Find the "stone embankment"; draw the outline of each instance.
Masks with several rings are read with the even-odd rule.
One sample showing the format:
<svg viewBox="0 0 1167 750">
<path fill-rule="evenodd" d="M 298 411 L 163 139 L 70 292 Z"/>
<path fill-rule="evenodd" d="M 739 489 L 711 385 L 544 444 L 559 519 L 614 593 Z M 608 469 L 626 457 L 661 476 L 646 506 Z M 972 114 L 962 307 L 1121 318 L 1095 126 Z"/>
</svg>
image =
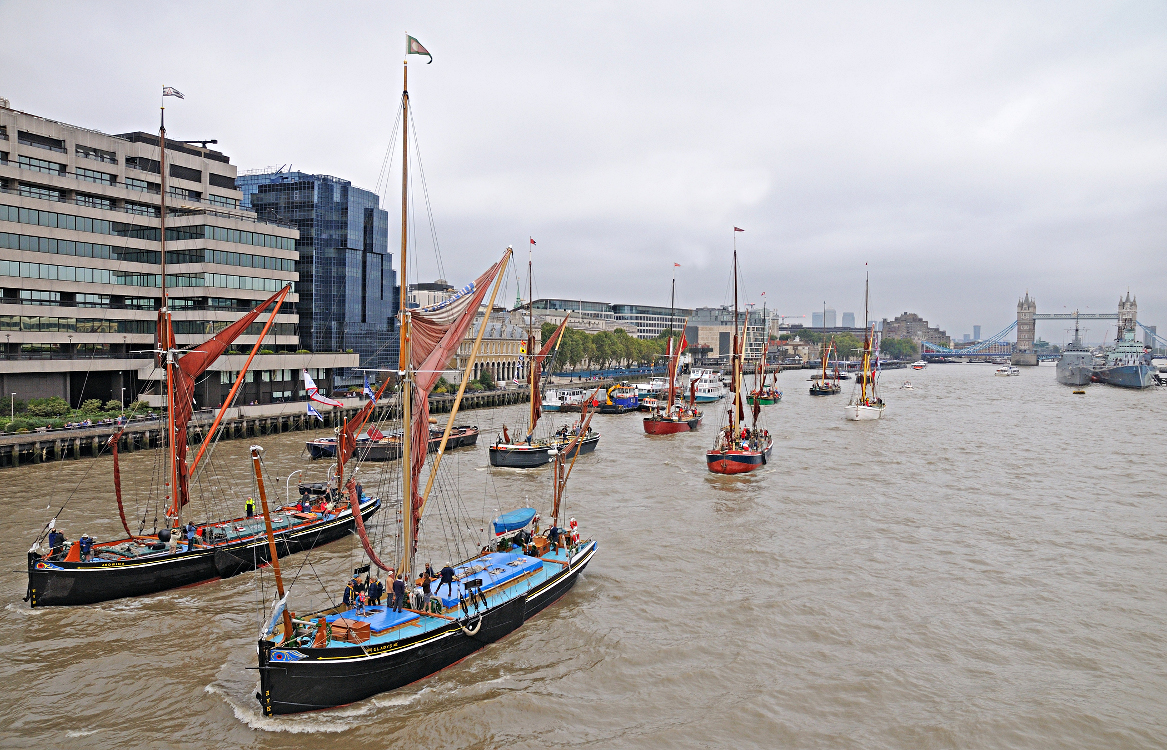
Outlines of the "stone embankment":
<svg viewBox="0 0 1167 750">
<path fill-rule="evenodd" d="M 96 457 L 108 452 L 108 442 L 118 428 L 111 425 L 101 425 L 92 427 L 0 436 L 0 469 L 47 461 Z M 338 427 L 364 405 L 362 399 L 346 399 L 344 408 L 320 409 L 323 422 L 308 415 L 303 401 L 296 403 L 238 407 L 230 410 L 221 424 L 221 439 L 251 438 L 286 432 Z M 126 425 L 119 440 L 119 452 L 130 452 L 160 447 L 166 423 L 159 419 L 134 421 Z M 510 405 L 529 401 L 526 386 L 499 390 L 464 394 L 460 411 Z M 188 441 L 195 446 L 201 443 L 214 420 L 215 411 L 207 410 L 196 414 L 188 428 Z M 430 394 L 430 414 L 448 413 L 453 407 L 455 394 Z M 399 417 L 400 411 L 397 399 L 386 399 L 374 410 L 374 420 Z M 611 385 L 610 381 L 585 383 L 592 388 Z M 579 387 L 586 384 L 570 384 Z"/>
</svg>

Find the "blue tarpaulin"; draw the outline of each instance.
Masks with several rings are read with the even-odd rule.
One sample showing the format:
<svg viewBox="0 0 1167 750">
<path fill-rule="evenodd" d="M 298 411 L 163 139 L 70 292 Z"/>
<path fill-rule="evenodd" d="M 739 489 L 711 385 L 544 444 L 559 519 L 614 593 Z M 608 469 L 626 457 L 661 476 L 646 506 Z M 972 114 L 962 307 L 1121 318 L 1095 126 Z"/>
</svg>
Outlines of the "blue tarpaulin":
<svg viewBox="0 0 1167 750">
<path fill-rule="evenodd" d="M 502 514 L 493 522 L 495 534 L 499 535 L 522 528 L 531 522 L 536 513 L 535 508 L 522 508 Z"/>
</svg>

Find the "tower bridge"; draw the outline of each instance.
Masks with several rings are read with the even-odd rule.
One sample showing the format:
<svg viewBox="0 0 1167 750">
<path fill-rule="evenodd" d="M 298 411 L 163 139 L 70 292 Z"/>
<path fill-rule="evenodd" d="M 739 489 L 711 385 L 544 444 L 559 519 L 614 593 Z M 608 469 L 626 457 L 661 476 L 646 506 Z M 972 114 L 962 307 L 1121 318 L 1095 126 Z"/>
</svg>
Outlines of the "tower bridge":
<svg viewBox="0 0 1167 750">
<path fill-rule="evenodd" d="M 1117 313 L 1081 313 L 1077 310 L 1069 313 L 1037 313 L 1036 301 L 1027 294 L 1017 304 L 1017 319 L 1005 329 L 972 346 L 955 349 L 923 341 L 923 357 L 978 356 L 1010 356 L 1011 364 L 1019 366 L 1036 366 L 1039 360 L 1034 347 L 1036 322 L 1040 320 L 1108 320 L 1119 321 L 1120 328 L 1141 328 L 1160 345 L 1167 345 L 1167 341 L 1154 330 L 1137 321 L 1137 302 L 1128 292 L 1125 298 L 1120 298 Z M 1005 337 L 1016 329 L 1016 344 L 1007 341 Z"/>
</svg>

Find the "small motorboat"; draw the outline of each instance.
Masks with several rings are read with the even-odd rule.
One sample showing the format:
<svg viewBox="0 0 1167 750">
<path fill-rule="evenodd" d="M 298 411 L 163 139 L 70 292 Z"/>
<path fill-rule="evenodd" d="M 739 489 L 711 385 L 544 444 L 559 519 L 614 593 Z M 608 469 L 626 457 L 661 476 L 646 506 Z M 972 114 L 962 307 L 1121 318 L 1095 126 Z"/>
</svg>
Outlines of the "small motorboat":
<svg viewBox="0 0 1167 750">
<path fill-rule="evenodd" d="M 1020 369 L 1014 366 L 1008 365 L 1003 365 L 995 369 L 994 375 L 997 376 L 1007 377 L 1020 375 Z"/>
<path fill-rule="evenodd" d="M 912 385 L 911 381 L 904 381 L 903 385 L 900 387 L 903 389 L 913 389 L 913 385 Z"/>
<path fill-rule="evenodd" d="M 914 370 L 924 370 L 927 366 L 927 362 L 921 359 L 915 362 L 911 363 L 910 367 Z"/>
</svg>

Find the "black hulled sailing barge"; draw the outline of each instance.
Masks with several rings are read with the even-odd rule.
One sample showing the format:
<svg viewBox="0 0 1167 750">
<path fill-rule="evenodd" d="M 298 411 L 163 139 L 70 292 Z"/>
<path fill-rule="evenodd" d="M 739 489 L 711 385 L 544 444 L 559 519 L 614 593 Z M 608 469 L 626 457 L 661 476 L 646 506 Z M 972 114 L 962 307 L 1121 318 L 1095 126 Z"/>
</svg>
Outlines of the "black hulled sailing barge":
<svg viewBox="0 0 1167 750">
<path fill-rule="evenodd" d="M 122 498 L 117 448 L 120 431 L 109 440 L 114 461 L 114 493 L 126 539 L 92 543 L 83 555 L 80 541 L 69 544 L 58 538 L 54 516 L 38 536 L 27 554 L 28 586 L 26 599 L 32 606 L 79 605 L 156 592 L 238 574 L 268 562 L 273 554 L 287 555 L 333 541 L 350 534 L 355 527 L 354 508 L 321 500 L 308 509 L 283 507 L 269 515 L 196 522 L 184 514 L 190 501 L 189 483 L 206 453 L 252 362 L 292 286 L 285 286 L 249 313 L 198 346 L 182 349 L 176 343 L 166 281 L 166 196 L 165 123 L 160 127 L 161 203 L 159 235 L 161 262 L 161 301 L 156 330 L 156 365 L 165 369 L 166 428 L 162 445 L 166 455 L 166 525 L 148 535 L 132 533 L 126 520 Z M 195 382 L 265 311 L 270 314 L 235 382 L 193 460 L 187 463 L 188 425 L 193 413 Z M 356 507 L 360 517 L 367 518 L 379 508 L 380 500 L 363 496 Z M 270 545 L 263 526 L 274 529 L 274 542 Z M 40 546 L 48 538 L 48 549 Z"/>
<path fill-rule="evenodd" d="M 573 440 L 571 429 L 565 426 L 549 435 L 541 436 L 536 434 L 536 428 L 542 415 L 541 406 L 543 400 L 541 384 L 542 368 L 562 335 L 571 316 L 565 315 L 559 327 L 538 352 L 529 356 L 527 379 L 530 396 L 527 433 L 523 436 L 511 436 L 504 425 L 503 431 L 488 448 L 490 466 L 509 468 L 532 468 L 549 464 L 558 451 L 567 449 L 569 443 L 575 446 L 570 449 L 586 454 L 594 451 L 601 437 L 598 433 L 590 430 L 578 441 Z M 528 324 L 527 353 L 534 353 L 533 308 L 528 310 Z M 529 258 L 528 276 L 529 294 L 533 293 L 532 266 Z M 487 324 L 484 318 L 483 327 Z"/>
<path fill-rule="evenodd" d="M 440 307 L 411 310 L 401 303 L 401 337 L 400 386 L 403 425 L 402 498 L 400 561 L 390 567 L 383 562 L 361 523 L 357 533 L 371 564 L 410 583 L 405 607 L 339 605 L 300 617 L 291 616 L 278 567 L 274 565 L 280 599 L 258 642 L 260 689 L 256 696 L 266 715 L 292 713 L 343 705 L 416 681 L 454 663 L 511 632 L 568 591 L 596 551 L 596 543 L 579 537 L 573 518 L 568 529 L 559 528 L 565 484 L 584 437 L 589 434 L 590 415 L 584 414 L 578 430 L 562 448 L 553 451 L 554 477 L 551 528 L 540 534 L 535 509 L 525 508 L 502 515 L 494 523 L 495 537 L 481 551 L 456 564 L 446 564 L 440 579 L 418 578 L 417 551 L 424 515 L 467 382 L 479 350 L 485 325 L 478 330 L 438 453 L 431 455 L 431 469 L 423 490 L 418 488 L 427 456 L 424 446 L 429 433 L 429 392 L 471 326 L 489 286 L 494 285 L 485 310 L 491 309 L 511 253 L 511 249 L 459 298 Z M 406 201 L 408 150 L 403 157 L 402 278 L 406 279 Z M 407 85 L 402 96 L 404 133 L 408 132 L 409 102 Z M 357 500 L 352 478 L 344 485 L 355 508 Z M 410 53 L 421 47 L 408 38 Z"/>
</svg>

